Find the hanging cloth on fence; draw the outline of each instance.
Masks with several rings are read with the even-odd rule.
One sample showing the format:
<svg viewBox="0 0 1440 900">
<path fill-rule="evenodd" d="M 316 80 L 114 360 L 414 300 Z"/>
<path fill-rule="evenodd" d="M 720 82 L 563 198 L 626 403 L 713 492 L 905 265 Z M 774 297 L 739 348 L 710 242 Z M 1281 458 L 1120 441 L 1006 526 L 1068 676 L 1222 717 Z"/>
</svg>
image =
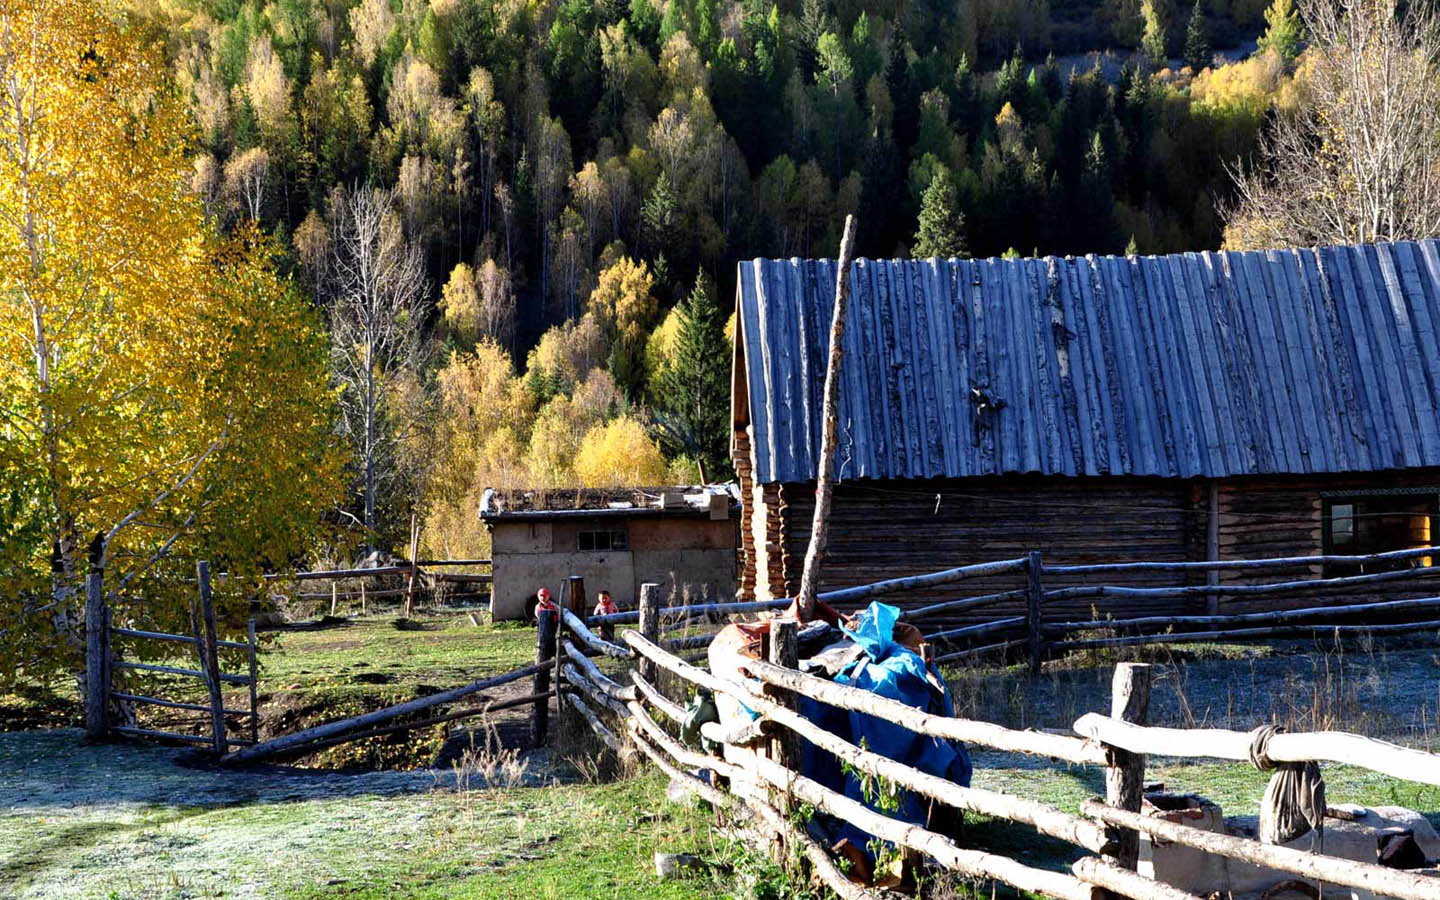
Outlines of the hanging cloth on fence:
<svg viewBox="0 0 1440 900">
<path fill-rule="evenodd" d="M 1318 764 L 1313 761 L 1290 763 L 1276 763 L 1267 756 L 1268 741 L 1276 734 L 1284 731 L 1282 726 L 1264 725 L 1251 732 L 1250 760 L 1259 771 L 1275 771 L 1267 786 L 1261 806 L 1259 821 L 1259 837 L 1263 844 L 1285 844 L 1315 829 L 1317 847 L 1323 843 L 1323 824 L 1326 806 L 1324 781 Z"/>
<path fill-rule="evenodd" d="M 953 716 L 953 703 L 940 673 L 901 641 L 907 636 L 898 608 L 874 601 L 844 631 L 865 653 L 838 673 L 834 680 L 936 715 Z M 893 722 L 864 713 L 833 710 L 827 718 L 817 709 L 809 718 L 856 745 L 934 776 L 968 787 L 973 770 L 966 750 L 960 742 L 919 734 Z M 889 797 L 879 796 L 876 789 L 885 785 L 859 777 L 855 770 L 835 765 L 846 795 L 891 817 L 923 826 L 928 821 L 929 801 L 913 791 L 899 790 Z M 858 846 L 867 846 L 871 836 L 848 824 L 841 833 Z"/>
</svg>

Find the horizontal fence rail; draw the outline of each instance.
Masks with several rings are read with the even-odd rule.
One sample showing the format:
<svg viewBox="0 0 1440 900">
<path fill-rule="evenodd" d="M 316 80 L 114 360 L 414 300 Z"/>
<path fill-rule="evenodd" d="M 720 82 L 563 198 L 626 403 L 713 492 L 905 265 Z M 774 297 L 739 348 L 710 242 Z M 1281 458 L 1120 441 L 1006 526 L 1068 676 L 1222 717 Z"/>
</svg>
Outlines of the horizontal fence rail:
<svg viewBox="0 0 1440 900">
<path fill-rule="evenodd" d="M 1314 555 L 1310 556 L 1196 561 L 1143 561 L 1078 565 L 1045 566 L 1050 574 L 1069 576 L 1134 572 L 1164 571 L 1185 572 L 1206 572 L 1212 570 L 1244 570 L 1290 568 L 1301 566 L 1349 564 L 1370 564 L 1408 560 L 1440 555 L 1440 547 L 1431 546 L 1365 555 Z"/>
<path fill-rule="evenodd" d="M 1440 898 L 1440 878 L 1386 868 L 1375 863 L 1308 854 L 1225 834 L 1213 834 L 1138 813 L 1145 755 L 1218 758 L 1250 765 L 1254 732 L 1146 727 L 1113 715 L 1088 714 L 1075 722 L 1074 735 L 1012 729 L 987 722 L 935 715 L 870 692 L 801 672 L 796 664 L 741 659 L 734 675 L 719 675 L 676 656 L 674 651 L 709 643 L 713 633 L 665 640 L 661 623 L 674 611 L 689 619 L 695 607 L 661 608 L 655 586 L 646 584 L 633 619 L 641 624 L 608 640 L 592 631 L 626 621 L 613 615 L 587 619 L 563 611 L 555 637 L 558 702 L 621 758 L 637 753 L 654 762 L 683 788 L 739 815 L 811 860 L 815 873 L 841 897 L 870 900 L 877 895 L 843 876 L 824 848 L 786 823 L 785 810 L 801 802 L 856 826 L 880 839 L 968 877 L 990 879 L 1049 898 L 1093 900 L 1097 888 L 1132 900 L 1198 900 L 1188 892 L 1137 874 L 1120 838 L 1144 833 L 1211 854 L 1330 883 L 1371 889 L 1408 900 Z M 1029 798 L 955 784 L 835 735 L 796 711 L 793 697 L 876 718 L 925 736 L 1079 765 L 1105 767 L 1107 783 L 1119 783 L 1122 771 L 1138 785 L 1133 793 L 1085 803 L 1079 816 Z M 1066 872 L 1041 870 L 1001 855 L 959 845 L 944 833 L 886 815 L 880 808 L 849 798 L 794 770 L 791 741 L 803 741 L 864 774 L 941 805 L 1010 821 L 1088 852 Z M 1275 762 L 1329 761 L 1355 765 L 1390 776 L 1426 784 L 1440 784 L 1440 756 L 1351 734 L 1322 732 L 1310 734 L 1275 733 L 1266 739 L 1264 754 Z M 728 697 L 755 718 L 704 724 L 700 732 L 726 749 L 719 755 L 689 748 L 656 719 L 683 725 L 688 710 L 659 687 L 664 683 Z M 1049 571 L 1033 556 L 1018 563 L 1003 560 L 999 570 L 1030 575 L 1028 588 L 953 601 L 974 604 L 1037 597 L 1037 576 Z M 1030 615 L 933 632 L 926 640 L 963 640 L 995 632 L 1027 629 Z M 1386 614 L 1440 606 L 1440 598 L 1361 605 L 1363 612 Z M 798 631 L 791 619 L 770 621 L 770 653 L 792 646 Z M 1284 612 L 1282 622 L 1353 613 L 1354 608 L 1330 606 Z M 1039 623 L 1047 636 L 1072 628 L 1113 627 L 1121 622 L 1094 621 Z M 1029 644 L 1026 637 L 958 651 L 957 656 Z M 728 790 L 694 775 L 707 770 L 730 782 Z M 1133 624 L 1144 627 L 1170 624 L 1173 617 L 1146 617 Z M 1267 621 L 1248 617 L 1188 617 L 1198 624 L 1221 624 L 1211 618 Z M 629 664 L 624 674 L 602 671 L 600 663 Z M 1382 629 L 1388 626 L 1311 625 L 1301 627 Z M 1126 664 L 1120 669 L 1149 669 L 1144 664 Z"/>
<path fill-rule="evenodd" d="M 1321 761 L 1355 765 L 1400 779 L 1440 786 L 1440 755 L 1344 732 L 1278 733 L 1270 736 L 1265 744 L 1265 755 L 1275 763 Z M 1073 729 L 1085 738 L 1136 753 L 1183 758 L 1211 758 L 1249 762 L 1255 733 L 1218 729 L 1182 729 L 1135 725 L 1092 713 L 1077 719 Z"/>
</svg>

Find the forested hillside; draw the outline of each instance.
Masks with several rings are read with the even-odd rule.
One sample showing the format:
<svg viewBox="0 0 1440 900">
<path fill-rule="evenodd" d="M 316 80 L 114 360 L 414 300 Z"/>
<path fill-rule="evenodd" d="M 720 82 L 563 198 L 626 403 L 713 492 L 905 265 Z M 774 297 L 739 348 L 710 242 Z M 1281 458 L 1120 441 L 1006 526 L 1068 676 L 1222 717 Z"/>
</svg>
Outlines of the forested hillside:
<svg viewBox="0 0 1440 900">
<path fill-rule="evenodd" d="M 130 0 L 131 26 L 162 46 L 196 126 L 192 187 L 224 230 L 253 220 L 280 240 L 292 269 L 329 319 L 344 433 L 355 452 L 353 512 L 393 544 L 418 512 L 431 553 L 476 551 L 475 505 L 483 488 L 682 480 L 726 475 L 729 349 L 725 334 L 736 260 L 759 256 L 833 256 L 844 214 L 858 215 L 861 254 L 874 256 L 1175 251 L 1219 246 L 1230 164 L 1251 154 L 1266 113 L 1286 96 L 1299 32 L 1238 64 L 1212 67 L 1212 47 L 1244 42 L 1267 28 L 1258 0 L 1216 0 L 1179 8 L 1173 0 L 962 0 L 427 0 Z M 1124 66 L 1095 67 L 1074 54 L 1116 50 Z M 1279 0 L 1270 31 L 1294 21 L 1287 1 Z"/>
</svg>

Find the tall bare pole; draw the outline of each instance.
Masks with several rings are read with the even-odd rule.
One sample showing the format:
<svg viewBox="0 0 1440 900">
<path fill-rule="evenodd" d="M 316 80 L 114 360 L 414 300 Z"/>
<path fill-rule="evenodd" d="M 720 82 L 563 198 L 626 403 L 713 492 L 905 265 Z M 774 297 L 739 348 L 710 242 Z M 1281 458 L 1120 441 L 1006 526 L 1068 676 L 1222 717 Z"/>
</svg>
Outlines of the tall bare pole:
<svg viewBox="0 0 1440 900">
<path fill-rule="evenodd" d="M 802 622 L 812 619 L 818 590 L 819 565 L 824 553 L 827 538 L 828 518 L 833 492 L 833 467 L 836 451 L 838 424 L 838 398 L 840 370 L 843 359 L 843 340 L 850 287 L 849 273 L 852 261 L 855 227 L 854 216 L 846 216 L 837 271 L 836 295 L 829 341 L 829 351 L 823 397 L 823 428 L 817 477 L 816 499 L 811 534 L 804 561 L 799 595 L 797 599 L 799 618 Z"/>
</svg>

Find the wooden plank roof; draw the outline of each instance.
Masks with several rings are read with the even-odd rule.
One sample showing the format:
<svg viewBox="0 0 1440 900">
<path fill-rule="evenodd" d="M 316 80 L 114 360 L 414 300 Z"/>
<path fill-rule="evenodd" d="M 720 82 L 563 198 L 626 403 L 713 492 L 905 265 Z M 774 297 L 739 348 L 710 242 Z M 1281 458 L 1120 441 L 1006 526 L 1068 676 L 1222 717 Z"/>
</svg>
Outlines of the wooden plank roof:
<svg viewBox="0 0 1440 900">
<path fill-rule="evenodd" d="M 1019 473 L 1220 477 L 1252 474 L 1350 472 L 1440 466 L 1440 243 L 1431 241 L 1260 252 L 1193 253 L 1156 257 L 855 261 L 840 400 L 838 478 L 910 479 Z M 755 260 L 739 265 L 737 358 L 746 391 L 736 396 L 753 428 L 758 483 L 813 481 L 820 439 L 820 407 L 837 263 L 831 260 Z"/>
</svg>

